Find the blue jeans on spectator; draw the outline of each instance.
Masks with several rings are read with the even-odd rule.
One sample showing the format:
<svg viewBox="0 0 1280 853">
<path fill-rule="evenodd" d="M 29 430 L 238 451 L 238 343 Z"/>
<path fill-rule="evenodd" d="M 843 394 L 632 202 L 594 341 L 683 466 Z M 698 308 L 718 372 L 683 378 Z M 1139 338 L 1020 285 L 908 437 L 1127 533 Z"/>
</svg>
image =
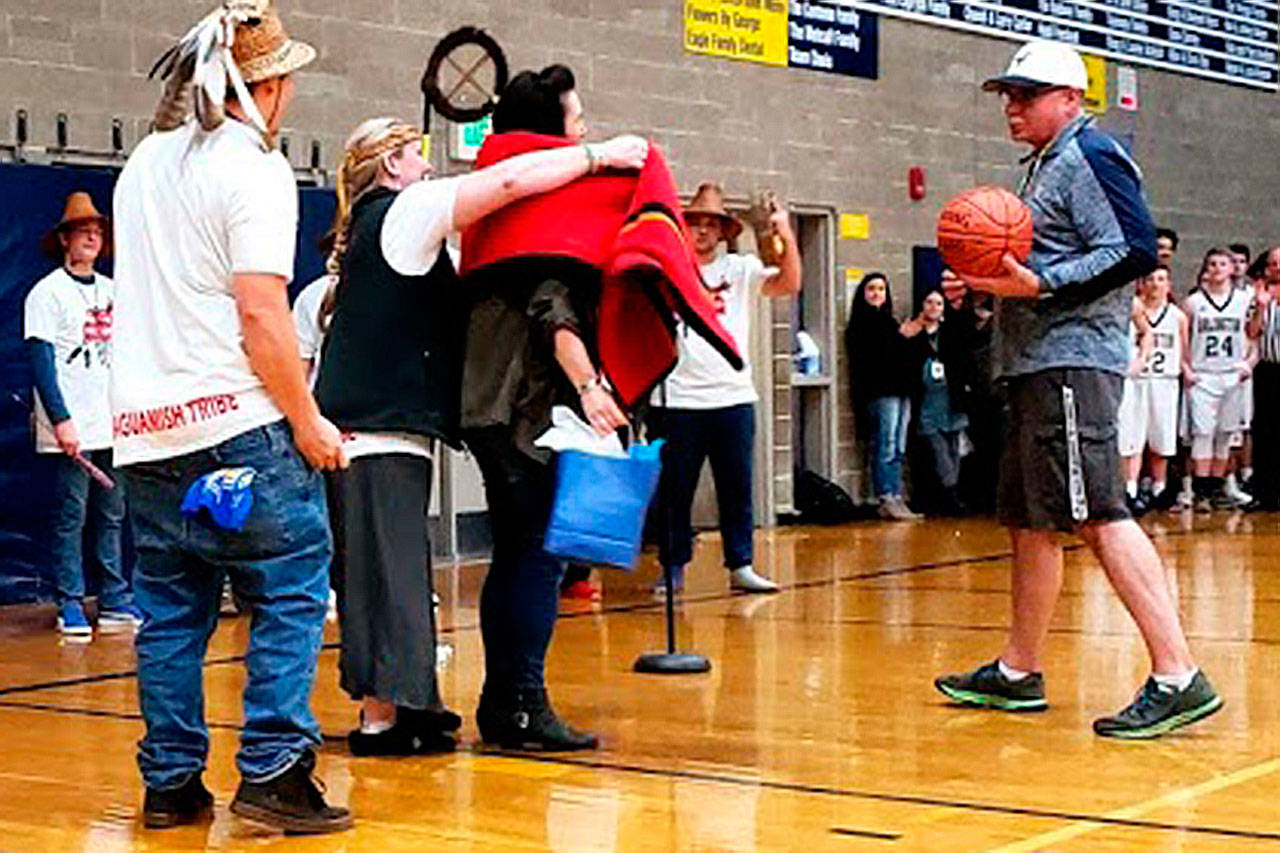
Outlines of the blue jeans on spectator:
<svg viewBox="0 0 1280 853">
<path fill-rule="evenodd" d="M 83 545 L 88 524 L 92 566 L 99 574 L 101 581 L 99 596 L 100 610 L 124 607 L 133 602 L 122 564 L 122 524 L 125 513 L 124 488 L 118 483 L 115 489 L 108 490 L 94 480 L 68 455 L 58 454 L 49 456 L 54 472 L 54 510 L 51 547 L 58 604 L 82 601 L 86 592 Z M 84 456 L 97 467 L 114 479 L 111 450 L 84 451 Z"/>
<path fill-rule="evenodd" d="M 662 565 L 669 567 L 685 566 L 691 560 L 694 534 L 691 517 L 692 503 L 704 462 L 709 460 L 715 486 L 723 548 L 724 565 L 730 570 L 750 565 L 753 560 L 753 532 L 754 522 L 752 498 L 753 451 L 755 428 L 754 405 L 750 403 L 722 408 L 702 410 L 667 408 L 653 408 L 650 414 L 650 433 L 655 438 L 664 438 L 662 479 L 657 496 L 658 540 Z"/>
<path fill-rule="evenodd" d="M 480 601 L 480 624 L 485 656 L 484 694 L 499 698 L 514 691 L 542 689 L 545 683 L 545 660 L 558 613 L 559 585 L 564 569 L 562 561 L 546 552 L 542 545 L 554 497 L 554 464 L 536 461 L 517 446 L 513 429 L 505 424 L 466 431 L 465 442 L 480 467 L 484 483 L 493 541 L 492 559 L 483 584 Z"/>
<path fill-rule="evenodd" d="M 181 785 L 205 767 L 209 744 L 203 704 L 203 659 L 216 624 L 224 576 L 252 608 L 244 697 L 244 726 L 237 761 L 242 777 L 251 782 L 267 781 L 290 767 L 302 754 L 322 741 L 309 705 L 326 611 L 332 546 L 321 475 L 310 469 L 295 449 L 289 428 L 281 421 L 237 435 L 213 448 L 159 461 L 122 467 L 133 511 L 138 555 L 134 589 L 144 621 L 136 637 L 140 704 L 147 728 L 137 759 L 148 788 L 170 789 Z M 188 519 L 178 510 L 188 488 L 200 476 L 224 467 L 254 467 L 252 510 L 242 531 L 217 528 L 205 513 Z"/>
<path fill-rule="evenodd" d="M 869 401 L 867 407 L 870 420 L 870 444 L 872 484 L 877 498 L 903 495 L 902 468 L 906 453 L 908 432 L 911 416 L 911 403 L 908 397 L 878 397 Z"/>
</svg>

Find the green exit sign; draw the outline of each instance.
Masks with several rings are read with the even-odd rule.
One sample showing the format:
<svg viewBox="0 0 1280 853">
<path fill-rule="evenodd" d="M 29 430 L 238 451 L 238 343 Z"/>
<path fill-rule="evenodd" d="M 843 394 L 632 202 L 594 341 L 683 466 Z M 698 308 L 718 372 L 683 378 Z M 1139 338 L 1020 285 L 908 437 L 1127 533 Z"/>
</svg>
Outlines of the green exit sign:
<svg viewBox="0 0 1280 853">
<path fill-rule="evenodd" d="M 475 160 L 479 150 L 485 139 L 492 131 L 491 117 L 487 116 L 479 120 L 463 124 L 454 124 L 451 128 L 451 146 L 450 155 L 452 159 L 471 162 Z"/>
</svg>

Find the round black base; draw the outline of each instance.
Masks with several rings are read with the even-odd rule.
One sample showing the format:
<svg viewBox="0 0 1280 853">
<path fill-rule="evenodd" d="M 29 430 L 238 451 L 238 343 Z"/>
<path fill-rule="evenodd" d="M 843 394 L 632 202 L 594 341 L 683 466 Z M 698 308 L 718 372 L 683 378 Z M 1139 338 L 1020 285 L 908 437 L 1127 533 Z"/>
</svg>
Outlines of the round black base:
<svg viewBox="0 0 1280 853">
<path fill-rule="evenodd" d="M 639 656 L 634 665 L 634 671 L 639 673 L 660 674 L 690 674 L 705 673 L 711 671 L 711 663 L 707 657 L 699 654 L 665 653 L 650 653 Z"/>
</svg>

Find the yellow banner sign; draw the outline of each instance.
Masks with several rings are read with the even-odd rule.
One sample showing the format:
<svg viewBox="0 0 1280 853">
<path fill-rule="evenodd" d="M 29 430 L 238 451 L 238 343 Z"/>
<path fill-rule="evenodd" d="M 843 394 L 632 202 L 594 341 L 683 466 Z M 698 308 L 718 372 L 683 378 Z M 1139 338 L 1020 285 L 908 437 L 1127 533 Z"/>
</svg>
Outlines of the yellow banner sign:
<svg viewBox="0 0 1280 853">
<path fill-rule="evenodd" d="M 720 57 L 785 67 L 788 63 L 788 0 L 685 0 L 685 46 L 688 51 Z"/>
<path fill-rule="evenodd" d="M 1088 84 L 1084 99 L 1086 110 L 1090 113 L 1096 115 L 1102 115 L 1106 113 L 1108 96 L 1107 91 L 1107 64 L 1104 58 L 1088 54 L 1082 54 L 1088 77 Z"/>
</svg>

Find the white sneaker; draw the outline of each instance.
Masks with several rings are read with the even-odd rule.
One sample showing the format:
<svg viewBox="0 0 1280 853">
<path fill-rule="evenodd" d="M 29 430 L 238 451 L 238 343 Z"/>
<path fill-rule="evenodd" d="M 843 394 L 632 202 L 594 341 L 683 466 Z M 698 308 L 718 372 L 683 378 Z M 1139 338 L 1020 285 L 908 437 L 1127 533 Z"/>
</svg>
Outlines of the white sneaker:
<svg viewBox="0 0 1280 853">
<path fill-rule="evenodd" d="M 1229 499 L 1238 506 L 1245 506 L 1252 502 L 1252 496 L 1245 492 L 1240 488 L 1234 475 L 1227 477 L 1224 486 L 1224 492 Z"/>
<path fill-rule="evenodd" d="M 732 570 L 730 577 L 730 585 L 731 589 L 752 593 L 774 593 L 780 591 L 779 586 L 773 581 L 755 573 L 752 567 L 748 565 Z"/>
</svg>

